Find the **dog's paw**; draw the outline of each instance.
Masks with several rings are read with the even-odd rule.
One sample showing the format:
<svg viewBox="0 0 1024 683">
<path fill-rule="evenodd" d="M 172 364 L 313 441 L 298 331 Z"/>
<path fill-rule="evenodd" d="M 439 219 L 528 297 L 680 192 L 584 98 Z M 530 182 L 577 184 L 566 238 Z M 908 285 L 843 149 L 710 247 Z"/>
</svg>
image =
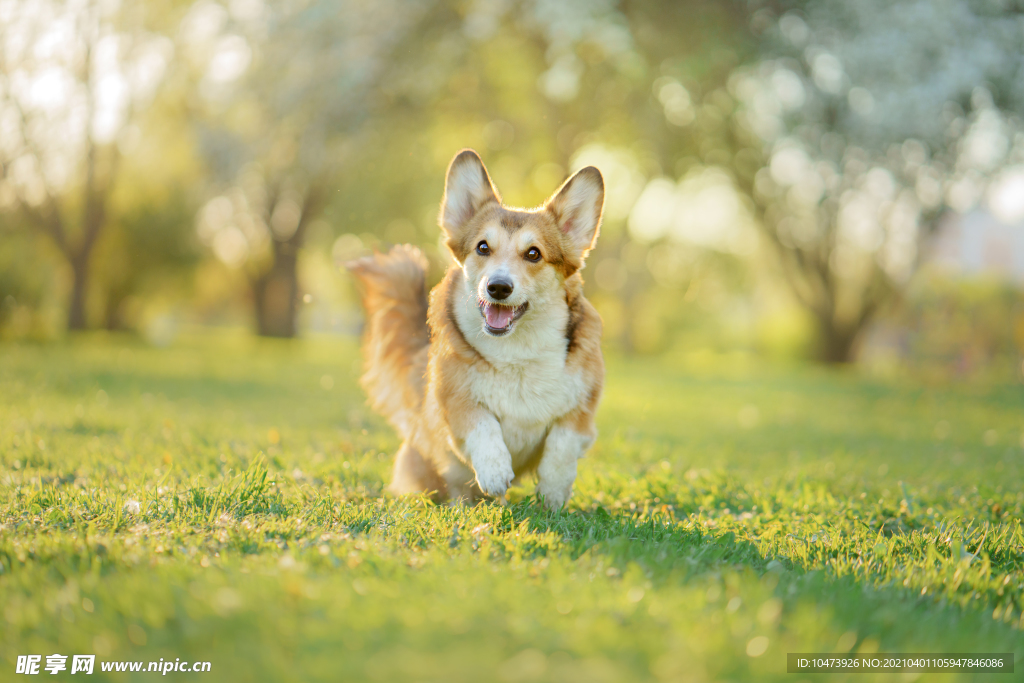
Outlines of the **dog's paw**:
<svg viewBox="0 0 1024 683">
<path fill-rule="evenodd" d="M 504 496 L 508 489 L 514 476 L 514 474 L 510 465 L 505 465 L 504 467 L 484 468 L 477 469 L 476 478 L 477 484 L 484 493 L 490 496 L 497 497 Z"/>
<path fill-rule="evenodd" d="M 474 469 L 476 474 L 476 481 L 481 490 L 489 496 L 500 497 L 505 495 L 514 477 L 514 473 L 511 464 L 511 456 L 503 449 L 495 449 L 487 454 L 478 454 L 473 460 Z"/>
</svg>

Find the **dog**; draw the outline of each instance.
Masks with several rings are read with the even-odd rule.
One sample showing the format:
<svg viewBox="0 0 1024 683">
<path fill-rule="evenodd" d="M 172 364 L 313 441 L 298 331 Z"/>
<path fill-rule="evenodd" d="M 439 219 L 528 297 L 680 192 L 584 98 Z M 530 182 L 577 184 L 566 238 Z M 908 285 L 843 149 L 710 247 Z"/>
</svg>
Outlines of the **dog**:
<svg viewBox="0 0 1024 683">
<path fill-rule="evenodd" d="M 396 456 L 390 489 L 394 494 L 428 493 L 438 500 L 473 502 L 489 496 L 503 501 L 508 488 L 530 472 L 538 475 L 537 495 L 549 509 L 558 510 L 570 499 L 578 463 L 596 439 L 595 417 L 604 381 L 600 315 L 583 295 L 582 267 L 598 237 L 604 206 L 604 183 L 600 170 L 587 166 L 570 177 L 541 207 L 529 210 L 505 207 L 478 153 L 467 149 L 456 154 L 448 168 L 439 221 L 454 263 L 427 298 L 425 282 L 426 259 L 409 244 L 346 264 L 359 281 L 368 320 L 364 342 L 365 372 L 361 381 L 374 408 L 389 420 L 404 440 Z"/>
</svg>

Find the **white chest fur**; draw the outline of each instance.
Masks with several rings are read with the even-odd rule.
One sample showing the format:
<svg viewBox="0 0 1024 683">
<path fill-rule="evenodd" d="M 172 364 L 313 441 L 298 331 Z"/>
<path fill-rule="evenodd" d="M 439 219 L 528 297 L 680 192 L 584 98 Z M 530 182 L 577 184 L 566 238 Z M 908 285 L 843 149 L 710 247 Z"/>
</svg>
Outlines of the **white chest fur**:
<svg viewBox="0 0 1024 683">
<path fill-rule="evenodd" d="M 514 467 L 529 459 L 543 441 L 552 423 L 578 405 L 583 392 L 583 384 L 580 376 L 566 372 L 564 363 L 565 353 L 563 347 L 561 355 L 545 354 L 529 362 L 483 367 L 473 373 L 471 388 L 474 398 L 498 419 L 506 445 L 513 459 Z"/>
</svg>

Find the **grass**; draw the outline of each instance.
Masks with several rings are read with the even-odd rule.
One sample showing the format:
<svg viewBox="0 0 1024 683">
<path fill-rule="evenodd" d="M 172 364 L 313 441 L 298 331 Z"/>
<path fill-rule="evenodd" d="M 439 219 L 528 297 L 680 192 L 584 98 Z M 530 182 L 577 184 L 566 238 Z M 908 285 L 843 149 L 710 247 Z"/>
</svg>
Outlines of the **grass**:
<svg viewBox="0 0 1024 683">
<path fill-rule="evenodd" d="M 0 346 L 0 681 L 12 677 L 19 654 L 96 654 L 99 660 L 203 660 L 212 662 L 211 680 L 544 681 L 865 680 L 856 674 L 786 674 L 786 652 L 1015 652 L 1017 668 L 1024 667 L 1024 531 L 1020 522 L 1024 497 L 1024 393 L 1019 386 L 926 386 L 809 369 L 745 366 L 742 359 L 726 363 L 611 360 L 597 444 L 585 461 L 569 509 L 551 514 L 534 503 L 531 487 L 514 491 L 508 506 L 449 507 L 383 495 L 396 437 L 367 407 L 355 383 L 359 360 L 353 342 L 321 339 L 282 345 L 240 338 L 195 338 L 160 351 L 127 340 L 96 337 L 63 346 Z M 868 680 L 972 680 L 972 674 L 880 674 Z M 97 680 L 151 680 L 155 673 L 101 673 Z"/>
</svg>

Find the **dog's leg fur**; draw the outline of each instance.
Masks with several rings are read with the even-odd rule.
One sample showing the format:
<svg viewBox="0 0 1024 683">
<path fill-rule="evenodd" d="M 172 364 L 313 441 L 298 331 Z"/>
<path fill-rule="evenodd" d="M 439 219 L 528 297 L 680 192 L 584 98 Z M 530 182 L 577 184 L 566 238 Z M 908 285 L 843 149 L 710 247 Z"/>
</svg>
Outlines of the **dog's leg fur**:
<svg viewBox="0 0 1024 683">
<path fill-rule="evenodd" d="M 441 475 L 446 483 L 450 504 L 472 503 L 482 498 L 482 493 L 476 484 L 474 471 L 467 465 L 453 457 L 447 464 Z"/>
<path fill-rule="evenodd" d="M 393 473 L 392 481 L 389 487 L 390 491 L 397 495 L 424 492 L 433 492 L 437 498 L 442 498 L 448 493 L 446 483 L 423 457 L 421 453 L 407 441 L 402 444 L 397 453 Z"/>
<path fill-rule="evenodd" d="M 537 491 L 548 508 L 554 510 L 560 509 L 569 499 L 577 473 L 577 461 L 583 456 L 594 440 L 594 436 L 582 434 L 566 424 L 559 422 L 553 426 L 546 438 L 543 455 L 537 469 L 539 480 Z"/>
<path fill-rule="evenodd" d="M 483 492 L 492 496 L 499 497 L 505 494 L 514 476 L 511 455 L 504 441 L 500 424 L 496 418 L 487 411 L 477 408 L 469 413 L 448 421 L 455 443 L 464 460 L 471 464 L 476 474 L 476 483 Z"/>
</svg>

